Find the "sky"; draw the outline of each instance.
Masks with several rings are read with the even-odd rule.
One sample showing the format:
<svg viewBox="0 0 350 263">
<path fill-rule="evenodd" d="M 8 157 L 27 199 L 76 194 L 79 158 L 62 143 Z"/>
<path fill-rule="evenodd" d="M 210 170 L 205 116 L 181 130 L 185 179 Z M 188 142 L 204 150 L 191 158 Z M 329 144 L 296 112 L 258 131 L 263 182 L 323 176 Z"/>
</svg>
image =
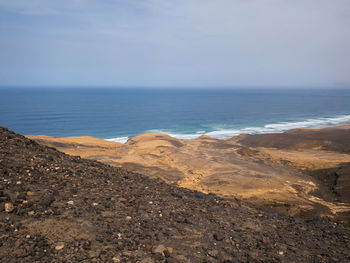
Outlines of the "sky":
<svg viewBox="0 0 350 263">
<path fill-rule="evenodd" d="M 350 0 L 54 0 L 0 0 L 0 86 L 162 86 L 166 87 L 185 86 L 227 87 L 248 86 L 331 86 L 350 86 Z"/>
</svg>

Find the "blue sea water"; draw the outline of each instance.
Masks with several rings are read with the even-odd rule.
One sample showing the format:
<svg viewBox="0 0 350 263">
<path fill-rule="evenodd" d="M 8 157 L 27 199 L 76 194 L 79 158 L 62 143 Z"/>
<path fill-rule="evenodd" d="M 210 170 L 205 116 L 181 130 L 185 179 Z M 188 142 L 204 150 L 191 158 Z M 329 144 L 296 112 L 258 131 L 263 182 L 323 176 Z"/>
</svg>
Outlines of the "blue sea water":
<svg viewBox="0 0 350 263">
<path fill-rule="evenodd" d="M 161 88 L 58 88 L 49 87 L 45 88 L 0 88 L 0 125 L 22 134 L 31 135 L 70 136 L 90 136 L 117 141 L 125 142 L 129 137 L 148 132 L 159 132 L 166 133 L 178 138 L 187 139 L 193 139 L 203 134 L 218 138 L 227 138 L 243 133 L 256 133 L 279 132 L 294 128 L 304 128 L 317 127 L 345 122 L 350 122 L 350 89 L 228 89 L 180 88 L 175 89 Z"/>
</svg>

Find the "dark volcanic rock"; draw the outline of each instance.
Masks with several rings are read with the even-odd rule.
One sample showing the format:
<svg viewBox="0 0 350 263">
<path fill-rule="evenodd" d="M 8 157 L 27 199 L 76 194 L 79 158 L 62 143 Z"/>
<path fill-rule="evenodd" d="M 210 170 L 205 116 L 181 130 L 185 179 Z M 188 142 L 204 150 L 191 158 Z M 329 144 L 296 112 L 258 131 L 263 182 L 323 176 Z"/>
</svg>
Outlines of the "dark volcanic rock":
<svg viewBox="0 0 350 263">
<path fill-rule="evenodd" d="M 220 241 L 222 241 L 224 238 L 224 236 L 220 234 L 214 234 L 213 236 L 215 240 Z"/>
<path fill-rule="evenodd" d="M 0 128 L 0 208 L 3 207 L 0 213 L 0 262 L 176 262 L 350 262 L 350 233 L 341 225 L 314 220 L 307 222 L 280 215 L 270 211 L 263 211 L 246 204 L 235 205 L 214 195 L 207 195 L 165 184 L 161 181 L 96 162 L 66 155 L 51 148 L 42 146 L 4 128 Z M 5 203 L 13 204 L 13 209 L 10 213 L 5 212 Z"/>
</svg>

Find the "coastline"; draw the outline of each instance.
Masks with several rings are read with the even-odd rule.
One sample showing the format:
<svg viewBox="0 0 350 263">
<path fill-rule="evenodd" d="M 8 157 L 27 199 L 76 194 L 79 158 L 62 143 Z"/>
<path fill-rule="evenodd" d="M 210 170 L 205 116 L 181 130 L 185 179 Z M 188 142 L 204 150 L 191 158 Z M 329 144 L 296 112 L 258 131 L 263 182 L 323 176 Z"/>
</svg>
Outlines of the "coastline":
<svg viewBox="0 0 350 263">
<path fill-rule="evenodd" d="M 181 138 L 187 135 L 179 136 L 173 133 L 153 132 L 148 132 L 133 136 L 126 136 L 114 138 L 100 138 L 89 136 L 81 135 L 83 136 L 60 136 L 36 135 L 25 135 L 26 137 L 36 139 L 50 139 L 56 140 L 59 142 L 73 142 L 85 144 L 89 144 L 96 145 L 94 144 L 109 145 L 113 145 L 108 142 L 115 143 L 125 144 L 128 140 L 132 138 L 149 134 L 160 134 L 166 136 L 172 137 L 174 139 L 184 140 L 189 141 L 197 139 L 203 136 L 209 137 L 213 139 L 225 140 L 230 139 L 234 139 L 235 137 L 239 137 L 243 135 L 250 135 L 273 134 L 280 134 L 296 130 L 306 130 L 315 131 L 323 129 L 350 129 L 350 122 L 345 122 L 332 125 L 318 126 L 311 128 L 305 128 L 301 127 L 284 130 L 280 132 L 252 133 L 240 133 L 236 135 L 229 137 L 221 138 L 217 138 L 209 135 L 212 133 L 187 134 L 188 138 Z"/>
<path fill-rule="evenodd" d="M 345 122 L 350 120 L 349 90 L 340 91 L 330 90 L 301 90 L 289 91 L 277 90 L 272 92 L 265 89 L 250 91 L 242 89 L 234 90 L 213 90 L 205 92 L 200 89 L 183 91 L 146 89 L 142 90 L 121 90 L 117 89 L 103 90 L 97 88 L 86 90 L 83 94 L 80 90 L 62 89 L 50 89 L 50 91 L 28 89 L 19 91 L 15 90 L 4 92 L 1 97 L 0 121 L 2 125 L 22 134 L 40 135 L 59 136 L 91 136 L 104 139 L 113 139 L 124 143 L 130 137 L 149 132 L 165 133 L 179 139 L 193 139 L 201 135 L 205 134 L 215 138 L 228 138 L 244 133 L 252 134 L 281 132 L 296 128 L 311 128 L 332 125 Z M 17 103 L 28 100 L 37 101 L 41 108 L 35 107 L 29 103 Z M 158 98 L 161 103 L 152 103 L 154 98 Z"/>
<path fill-rule="evenodd" d="M 244 134 L 259 134 L 278 133 L 282 133 L 290 130 L 297 129 L 311 129 L 336 128 L 346 128 L 350 127 L 350 115 L 345 115 L 342 117 L 328 118 L 310 119 L 305 121 L 293 122 L 284 122 L 271 124 L 267 124 L 262 127 L 250 127 L 239 129 L 225 129 L 208 132 L 202 131 L 198 131 L 194 133 L 178 133 L 169 131 L 161 130 L 151 130 L 147 132 L 139 134 L 140 135 L 150 133 L 159 133 L 163 134 L 168 135 L 177 139 L 192 140 L 204 135 L 217 139 L 227 139 Z M 127 142 L 127 140 L 136 136 L 120 136 L 122 137 L 108 138 L 104 138 L 104 140 L 116 142 L 123 143 Z M 319 125 L 315 125 L 318 121 Z M 320 123 L 324 122 L 324 124 Z"/>
<path fill-rule="evenodd" d="M 182 187 L 207 193 L 213 193 L 226 198 L 239 197 L 260 206 L 270 207 L 288 215 L 312 218 L 316 216 L 344 222 L 350 226 L 350 197 L 348 189 L 350 188 L 350 123 L 344 123 L 340 125 L 330 126 L 314 129 L 293 129 L 283 133 L 263 134 L 244 134 L 226 139 L 217 139 L 204 135 L 192 140 L 178 139 L 165 134 L 155 133 L 142 134 L 131 138 L 124 144 L 91 137 L 65 137 L 57 138 L 46 136 L 26 136 L 42 144 L 53 147 L 70 155 L 96 160 L 113 166 L 122 168 L 154 178 L 159 178 L 168 183 L 175 184 Z"/>
</svg>

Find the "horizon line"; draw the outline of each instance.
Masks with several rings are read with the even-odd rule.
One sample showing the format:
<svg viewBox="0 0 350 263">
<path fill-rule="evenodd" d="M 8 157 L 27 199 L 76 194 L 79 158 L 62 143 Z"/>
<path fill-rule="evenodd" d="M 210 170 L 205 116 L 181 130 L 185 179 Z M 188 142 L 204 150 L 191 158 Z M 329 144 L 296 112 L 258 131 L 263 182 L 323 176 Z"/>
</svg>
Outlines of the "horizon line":
<svg viewBox="0 0 350 263">
<path fill-rule="evenodd" d="M 350 84 L 348 85 L 339 85 L 336 84 L 332 85 L 258 85 L 260 86 L 254 85 L 227 85 L 229 86 L 222 85 L 214 86 L 216 85 L 204 86 L 195 86 L 191 85 L 185 86 L 184 85 L 180 86 L 175 86 L 163 85 L 165 86 L 157 85 L 143 85 L 145 86 L 139 85 L 0 85 L 0 89 L 13 88 L 42 88 L 46 89 L 53 88 L 60 88 L 64 89 L 71 88 L 93 88 L 124 89 L 128 89 L 126 88 L 135 89 L 258 89 L 262 88 L 279 89 L 291 88 L 292 89 L 316 89 L 314 88 L 323 89 L 335 89 L 339 88 L 342 89 L 346 88 L 350 88 Z"/>
</svg>

